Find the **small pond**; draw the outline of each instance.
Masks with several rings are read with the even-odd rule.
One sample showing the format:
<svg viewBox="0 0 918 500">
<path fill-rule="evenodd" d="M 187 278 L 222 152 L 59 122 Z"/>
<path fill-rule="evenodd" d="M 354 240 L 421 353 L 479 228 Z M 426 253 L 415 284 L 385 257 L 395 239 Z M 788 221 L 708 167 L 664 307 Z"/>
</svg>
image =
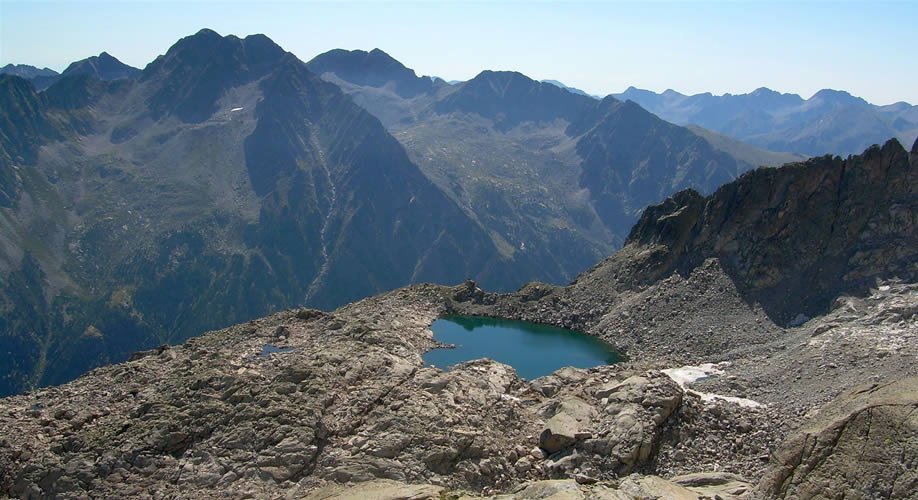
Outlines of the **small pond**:
<svg viewBox="0 0 918 500">
<path fill-rule="evenodd" d="M 531 380 L 551 373 L 564 366 L 587 368 L 620 362 L 623 358 L 607 343 L 581 332 L 541 324 L 486 317 L 464 316 L 452 316 L 436 320 L 431 327 L 435 340 L 445 344 L 453 344 L 455 348 L 440 348 L 429 351 L 423 355 L 424 362 L 443 369 L 462 362 L 483 358 L 489 358 L 512 366 L 522 378 Z"/>
</svg>

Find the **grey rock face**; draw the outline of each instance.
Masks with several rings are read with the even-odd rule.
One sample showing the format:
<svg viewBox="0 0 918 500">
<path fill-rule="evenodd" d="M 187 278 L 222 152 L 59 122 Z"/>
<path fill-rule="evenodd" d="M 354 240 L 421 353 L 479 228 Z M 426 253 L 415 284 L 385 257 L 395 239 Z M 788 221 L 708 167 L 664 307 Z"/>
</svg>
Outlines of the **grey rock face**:
<svg viewBox="0 0 918 500">
<path fill-rule="evenodd" d="M 907 378 L 898 381 L 861 387 L 839 398 L 821 410 L 817 416 L 784 444 L 776 456 L 776 460 L 759 486 L 759 494 L 775 498 L 911 498 L 918 490 L 918 463 L 918 378 Z"/>
</svg>

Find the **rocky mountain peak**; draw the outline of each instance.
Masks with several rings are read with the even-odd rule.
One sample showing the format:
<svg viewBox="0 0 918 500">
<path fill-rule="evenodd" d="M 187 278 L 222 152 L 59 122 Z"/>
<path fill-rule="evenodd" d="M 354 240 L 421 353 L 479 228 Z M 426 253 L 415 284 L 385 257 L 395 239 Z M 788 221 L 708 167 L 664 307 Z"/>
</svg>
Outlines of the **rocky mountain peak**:
<svg viewBox="0 0 918 500">
<path fill-rule="evenodd" d="M 335 72 L 347 69 L 354 70 L 363 70 L 373 67 L 379 68 L 386 67 L 400 71 L 404 70 L 411 71 L 398 61 L 380 49 L 374 48 L 370 52 L 358 49 L 353 50 L 339 49 L 334 49 L 318 55 L 308 62 L 307 66 L 314 66 L 318 69 Z"/>
<path fill-rule="evenodd" d="M 697 217 L 704 209 L 705 197 L 693 189 L 686 189 L 675 194 L 659 204 L 650 206 L 646 208 L 640 220 L 632 229 L 627 239 L 629 243 L 650 246 L 660 245 L 669 248 L 675 248 L 682 242 L 687 235 L 689 230 L 696 221 Z M 654 220 L 653 224 L 647 223 Z"/>
<path fill-rule="evenodd" d="M 376 60 L 382 62 L 386 64 L 390 64 L 399 66 L 404 67 L 404 65 L 398 61 L 386 52 L 379 48 L 375 48 L 369 51 L 368 55 L 372 60 Z"/>
<path fill-rule="evenodd" d="M 768 109 L 782 109 L 793 106 L 799 105 L 805 101 L 799 95 L 790 93 L 782 93 L 766 87 L 761 87 L 748 94 L 740 94 L 734 97 L 740 100 L 750 103 L 753 109 L 759 110 Z"/>
<path fill-rule="evenodd" d="M 107 81 L 128 78 L 135 78 L 140 75 L 141 71 L 122 62 L 105 51 L 96 56 L 93 56 L 70 64 L 60 76 L 65 77 L 79 75 L 89 75 L 100 80 Z"/>
<path fill-rule="evenodd" d="M 370 51 L 337 49 L 318 55 L 307 63 L 307 67 L 313 72 L 320 75 L 328 73 L 332 73 L 342 80 L 358 85 L 373 87 L 383 87 L 389 84 L 394 84 L 396 93 L 403 97 L 413 97 L 419 94 L 431 91 L 434 87 L 434 81 L 427 77 L 418 77 L 414 70 L 409 68 L 379 48 L 375 48 Z"/>
<path fill-rule="evenodd" d="M 477 75 L 471 80 L 467 84 L 475 83 L 480 84 L 486 83 L 489 85 L 495 85 L 494 90 L 503 95 L 509 85 L 521 85 L 537 87 L 540 83 L 517 71 L 499 70 L 484 70 Z"/>
<path fill-rule="evenodd" d="M 203 29 L 195 34 L 181 39 L 168 50 L 165 55 L 160 56 L 143 70 L 143 81 L 159 80 L 155 93 L 149 101 L 156 117 L 171 113 L 186 122 L 201 122 L 213 114 L 215 102 L 226 89 L 263 77 L 277 67 L 284 59 L 287 53 L 265 35 L 250 35 L 243 39 L 230 35 L 224 37 L 209 29 Z"/>
<path fill-rule="evenodd" d="M 779 95 L 781 94 L 767 87 L 759 87 L 750 94 L 754 96 L 773 95 Z"/>
<path fill-rule="evenodd" d="M 518 72 L 485 70 L 474 78 L 460 85 L 458 90 L 436 104 L 435 109 L 440 112 L 458 111 L 478 114 L 496 120 L 498 128 L 507 129 L 527 121 L 543 122 L 561 119 L 570 121 L 596 104 L 595 100 L 589 97 L 572 93 L 553 84 L 535 81 Z"/>
<path fill-rule="evenodd" d="M 192 35 L 182 38 L 170 47 L 164 56 L 157 57 L 144 71 L 147 76 L 160 72 L 176 71 L 186 65 L 203 64 L 211 67 L 219 65 L 229 72 L 246 70 L 250 67 L 257 67 L 270 65 L 278 61 L 286 53 L 283 49 L 266 36 L 260 34 L 250 35 L 242 39 L 234 35 L 222 36 L 210 29 L 203 29 Z"/>
<path fill-rule="evenodd" d="M 493 92 L 498 97 L 508 97 L 515 93 L 524 93 L 522 92 L 556 95 L 552 87 L 582 96 L 588 96 L 585 92 L 567 86 L 556 80 L 549 80 L 537 81 L 517 71 L 497 70 L 484 70 L 466 83 L 469 87 L 486 88 Z"/>
<path fill-rule="evenodd" d="M 870 106 L 864 99 L 851 95 L 848 91 L 829 89 L 822 89 L 812 96 L 810 100 L 818 103 L 834 105 L 857 105 Z"/>
<path fill-rule="evenodd" d="M 0 74 L 8 74 L 18 76 L 27 79 L 32 79 L 38 77 L 53 77 L 58 75 L 57 71 L 47 68 L 38 68 L 34 66 L 23 64 L 8 64 L 0 68 Z"/>
<path fill-rule="evenodd" d="M 167 50 L 166 56 L 183 51 L 192 50 L 211 50 L 220 44 L 225 38 L 215 31 L 207 28 L 203 28 L 195 33 L 181 38 Z M 230 35 L 227 39 L 238 39 L 237 37 Z"/>
</svg>

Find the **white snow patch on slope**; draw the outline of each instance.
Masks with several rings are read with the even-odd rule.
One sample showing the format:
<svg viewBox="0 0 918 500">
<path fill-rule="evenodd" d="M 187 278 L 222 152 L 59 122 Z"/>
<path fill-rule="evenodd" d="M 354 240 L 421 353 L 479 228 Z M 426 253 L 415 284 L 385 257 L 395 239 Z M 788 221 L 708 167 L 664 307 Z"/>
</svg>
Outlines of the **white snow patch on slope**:
<svg viewBox="0 0 918 500">
<path fill-rule="evenodd" d="M 692 390 L 687 387 L 697 381 L 707 377 L 720 375 L 724 374 L 723 367 L 729 366 L 729 363 L 706 363 L 699 365 L 692 365 L 661 370 L 665 374 L 675 382 L 687 393 L 696 395 L 704 401 L 708 402 L 716 400 L 722 400 L 746 407 L 756 407 L 763 406 L 759 402 L 749 399 L 730 396 L 726 396 Z"/>
</svg>

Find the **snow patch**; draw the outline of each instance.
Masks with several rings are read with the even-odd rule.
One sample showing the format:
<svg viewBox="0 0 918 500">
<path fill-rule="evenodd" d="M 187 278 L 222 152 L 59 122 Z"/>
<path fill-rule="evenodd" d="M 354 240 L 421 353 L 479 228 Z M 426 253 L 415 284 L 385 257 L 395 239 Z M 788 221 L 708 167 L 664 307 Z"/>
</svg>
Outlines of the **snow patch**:
<svg viewBox="0 0 918 500">
<path fill-rule="evenodd" d="M 716 375 L 721 375 L 725 372 L 716 364 L 712 363 L 705 363 L 705 364 L 693 366 L 685 366 L 678 368 L 673 368 L 660 370 L 672 379 L 681 387 L 685 388 L 686 385 L 693 383 L 703 378 Z"/>
<path fill-rule="evenodd" d="M 230 112 L 235 112 L 240 111 L 244 109 L 244 107 L 235 107 L 230 110 Z"/>
<path fill-rule="evenodd" d="M 702 401 L 709 402 L 716 400 L 720 400 L 746 407 L 758 407 L 763 405 L 759 402 L 749 399 L 730 396 L 725 396 L 693 390 L 687 387 L 693 383 L 705 378 L 724 374 L 723 368 L 730 365 L 727 361 L 719 364 L 707 363 L 699 365 L 689 365 L 677 368 L 665 369 L 661 371 L 668 376 L 682 388 L 686 392 L 700 397 Z"/>
</svg>

